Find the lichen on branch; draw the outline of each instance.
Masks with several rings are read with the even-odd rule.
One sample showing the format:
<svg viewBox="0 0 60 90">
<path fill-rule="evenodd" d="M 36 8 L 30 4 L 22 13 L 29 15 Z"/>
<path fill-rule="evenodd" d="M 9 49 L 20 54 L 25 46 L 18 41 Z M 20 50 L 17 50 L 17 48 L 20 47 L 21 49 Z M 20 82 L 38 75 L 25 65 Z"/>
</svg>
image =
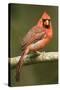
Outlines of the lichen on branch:
<svg viewBox="0 0 60 90">
<path fill-rule="evenodd" d="M 49 61 L 58 60 L 58 52 L 37 52 L 39 53 L 30 54 L 26 55 L 24 61 L 24 65 L 37 63 L 45 61 Z M 9 58 L 9 61 L 10 65 L 14 66 L 15 65 L 17 64 L 21 56 L 16 56 L 18 57 Z"/>
</svg>

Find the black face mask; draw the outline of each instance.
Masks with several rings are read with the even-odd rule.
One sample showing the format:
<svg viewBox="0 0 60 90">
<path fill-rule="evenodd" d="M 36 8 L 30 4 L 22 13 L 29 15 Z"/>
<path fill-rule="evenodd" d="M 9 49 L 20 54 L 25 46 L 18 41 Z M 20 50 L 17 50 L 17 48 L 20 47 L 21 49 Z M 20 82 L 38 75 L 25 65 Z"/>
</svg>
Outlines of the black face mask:
<svg viewBox="0 0 60 90">
<path fill-rule="evenodd" d="M 44 25 L 44 27 L 48 29 L 49 27 L 50 29 L 50 25 Z"/>
<path fill-rule="evenodd" d="M 43 20 L 43 27 L 47 29 L 50 28 L 50 19 L 44 19 Z M 48 20 L 49 24 L 47 25 L 45 24 L 46 20 Z"/>
</svg>

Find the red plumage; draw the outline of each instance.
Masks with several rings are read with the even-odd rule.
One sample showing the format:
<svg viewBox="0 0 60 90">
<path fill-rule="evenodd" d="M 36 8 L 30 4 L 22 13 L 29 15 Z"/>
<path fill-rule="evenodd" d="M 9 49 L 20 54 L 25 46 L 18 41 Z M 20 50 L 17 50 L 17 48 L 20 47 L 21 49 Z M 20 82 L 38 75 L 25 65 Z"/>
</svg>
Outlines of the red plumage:
<svg viewBox="0 0 60 90">
<path fill-rule="evenodd" d="M 31 28 L 23 39 L 22 43 L 21 43 L 23 51 L 21 55 L 21 57 L 17 65 L 16 70 L 16 79 L 18 82 L 20 75 L 21 70 L 21 66 L 22 66 L 24 61 L 24 57 L 31 51 L 35 51 L 34 52 L 41 49 L 45 47 L 52 38 L 53 34 L 51 22 L 51 19 L 49 15 L 45 12 L 44 13 L 41 18 L 38 22 L 37 25 L 36 25 Z"/>
</svg>

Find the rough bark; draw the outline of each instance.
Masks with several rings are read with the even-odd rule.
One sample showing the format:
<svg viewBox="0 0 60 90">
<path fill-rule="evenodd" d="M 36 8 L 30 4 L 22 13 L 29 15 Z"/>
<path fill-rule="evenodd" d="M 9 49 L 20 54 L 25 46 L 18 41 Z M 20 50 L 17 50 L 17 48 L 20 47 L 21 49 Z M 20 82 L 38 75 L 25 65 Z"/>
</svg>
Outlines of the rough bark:
<svg viewBox="0 0 60 90">
<path fill-rule="evenodd" d="M 38 62 L 49 61 L 58 60 L 58 52 L 38 52 L 36 53 L 27 55 L 24 60 L 24 64 L 27 64 L 25 65 L 29 64 L 40 63 Z M 9 58 L 9 61 L 10 65 L 15 66 L 18 62 L 21 56 L 16 56 L 18 57 Z"/>
</svg>

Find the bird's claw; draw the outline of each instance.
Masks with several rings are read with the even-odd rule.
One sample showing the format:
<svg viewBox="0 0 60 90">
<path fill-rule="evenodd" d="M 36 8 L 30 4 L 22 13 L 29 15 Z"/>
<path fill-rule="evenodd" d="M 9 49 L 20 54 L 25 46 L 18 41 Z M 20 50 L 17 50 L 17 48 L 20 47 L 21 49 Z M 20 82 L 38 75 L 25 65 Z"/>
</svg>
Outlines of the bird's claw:
<svg viewBox="0 0 60 90">
<path fill-rule="evenodd" d="M 36 52 L 39 56 L 41 53 L 42 52 L 36 51 Z"/>
</svg>

